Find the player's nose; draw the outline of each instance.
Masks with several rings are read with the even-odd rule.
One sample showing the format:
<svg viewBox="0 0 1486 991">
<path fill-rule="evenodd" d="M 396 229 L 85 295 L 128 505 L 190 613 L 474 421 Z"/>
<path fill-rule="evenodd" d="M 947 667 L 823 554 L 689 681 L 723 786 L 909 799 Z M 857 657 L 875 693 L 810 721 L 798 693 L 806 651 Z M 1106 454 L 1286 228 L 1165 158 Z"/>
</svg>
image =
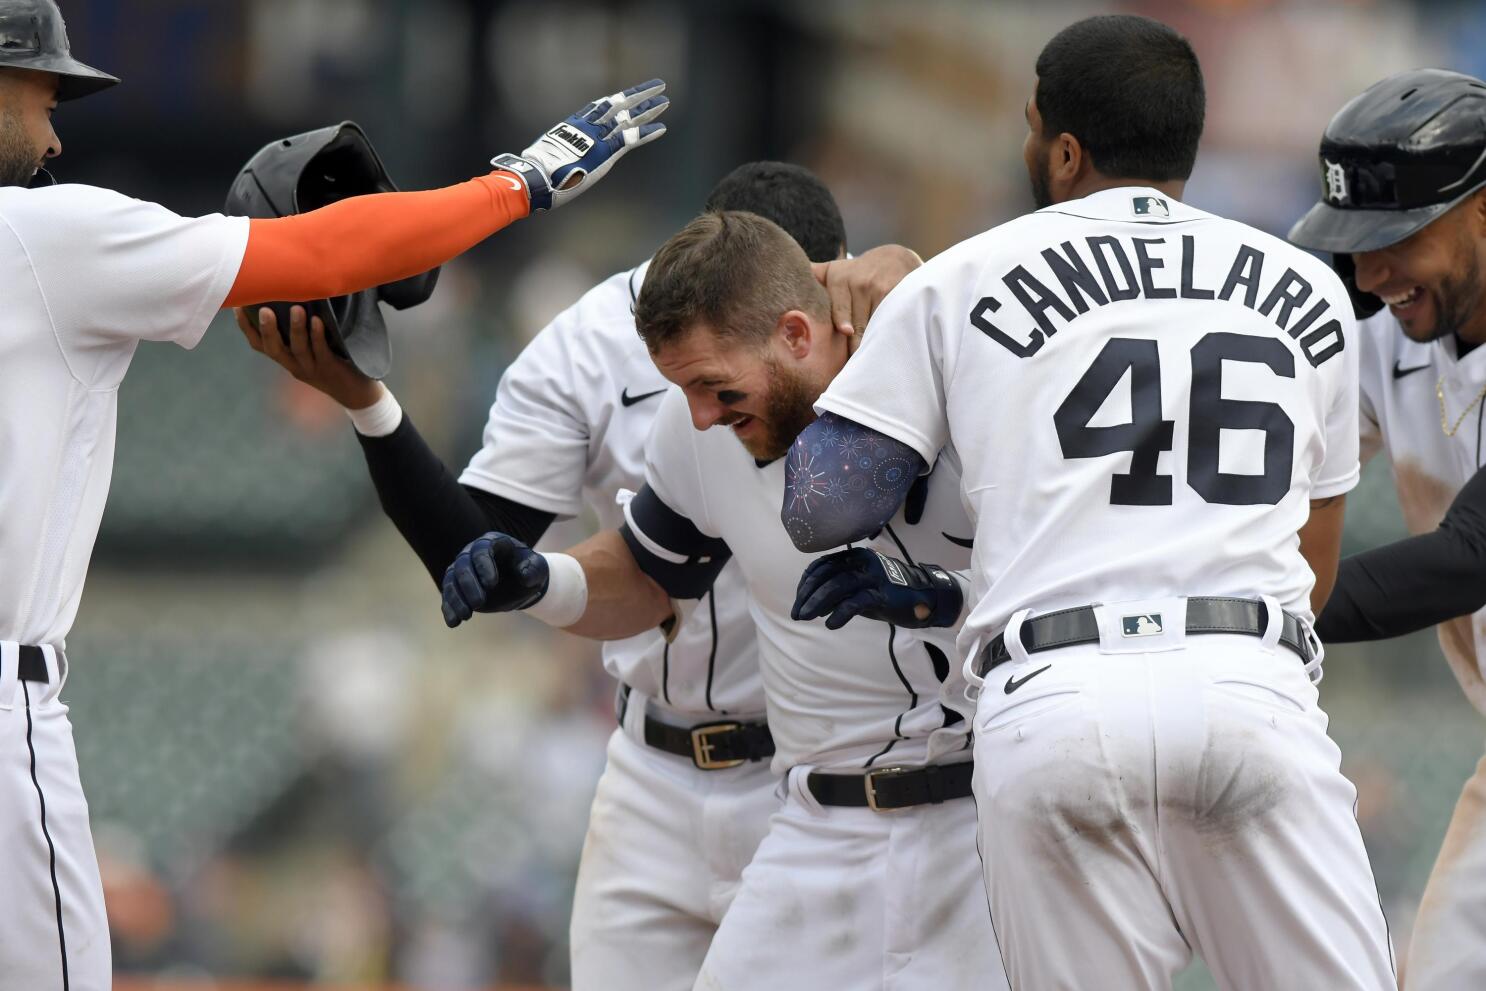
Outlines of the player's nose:
<svg viewBox="0 0 1486 991">
<path fill-rule="evenodd" d="M 1390 274 L 1383 251 L 1372 251 L 1354 254 L 1355 280 L 1359 290 L 1370 293 L 1384 285 Z"/>
<path fill-rule="evenodd" d="M 704 431 L 715 425 L 727 412 L 727 408 L 714 399 L 710 399 L 698 397 L 689 397 L 689 408 L 695 430 Z"/>
</svg>

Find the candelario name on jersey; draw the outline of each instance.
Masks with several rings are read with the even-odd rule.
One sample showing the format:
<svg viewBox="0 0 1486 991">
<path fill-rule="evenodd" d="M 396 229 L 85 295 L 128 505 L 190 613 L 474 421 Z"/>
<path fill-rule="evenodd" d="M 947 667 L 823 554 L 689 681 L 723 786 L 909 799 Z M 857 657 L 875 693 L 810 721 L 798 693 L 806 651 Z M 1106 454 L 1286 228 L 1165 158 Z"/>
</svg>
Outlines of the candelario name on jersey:
<svg viewBox="0 0 1486 991">
<path fill-rule="evenodd" d="M 1199 245 L 1195 235 L 1182 235 L 1178 243 L 1165 236 L 1141 237 L 1100 235 L 1067 241 L 1039 252 L 1051 276 L 1040 279 L 1019 263 L 1000 279 L 1026 319 L 1014 309 L 1002 314 L 1003 298 L 983 296 L 970 311 L 970 323 L 992 340 L 1023 359 L 1035 356 L 1058 331 L 1092 309 L 1131 301 L 1188 300 L 1232 300 L 1271 320 L 1277 329 L 1294 340 L 1314 368 L 1342 352 L 1345 346 L 1341 322 L 1330 313 L 1330 302 L 1292 268 L 1265 267 L 1264 251 L 1239 243 L 1222 279 L 1204 286 L 1198 272 L 1224 271 L 1209 258 L 1198 260 Z"/>
</svg>

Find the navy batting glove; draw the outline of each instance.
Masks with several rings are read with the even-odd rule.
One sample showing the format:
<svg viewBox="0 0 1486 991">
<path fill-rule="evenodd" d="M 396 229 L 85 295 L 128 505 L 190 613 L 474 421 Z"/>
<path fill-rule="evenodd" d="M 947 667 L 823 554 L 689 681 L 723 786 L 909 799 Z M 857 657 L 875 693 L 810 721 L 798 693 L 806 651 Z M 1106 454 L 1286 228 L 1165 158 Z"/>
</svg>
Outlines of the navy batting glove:
<svg viewBox="0 0 1486 991">
<path fill-rule="evenodd" d="M 500 612 L 526 609 L 546 595 L 549 581 L 548 565 L 544 557 L 512 537 L 498 532 L 490 532 L 468 544 L 446 571 L 442 583 L 442 611 L 447 626 L 453 628 L 470 619 L 475 612 Z"/>
<path fill-rule="evenodd" d="M 854 548 L 827 555 L 811 563 L 803 573 L 791 614 L 792 619 L 806 621 L 825 616 L 827 629 L 839 629 L 857 615 L 907 628 L 953 627 L 964 603 L 959 583 L 944 569 L 934 564 L 909 564 L 865 548 Z"/>
<path fill-rule="evenodd" d="M 620 158 L 633 149 L 662 137 L 666 125 L 654 122 L 667 108 L 670 100 L 662 94 L 666 84 L 657 78 L 590 103 L 546 132 L 519 156 L 506 154 L 495 157 L 490 164 L 517 174 L 526 184 L 533 213 L 563 205 L 596 183 Z"/>
</svg>

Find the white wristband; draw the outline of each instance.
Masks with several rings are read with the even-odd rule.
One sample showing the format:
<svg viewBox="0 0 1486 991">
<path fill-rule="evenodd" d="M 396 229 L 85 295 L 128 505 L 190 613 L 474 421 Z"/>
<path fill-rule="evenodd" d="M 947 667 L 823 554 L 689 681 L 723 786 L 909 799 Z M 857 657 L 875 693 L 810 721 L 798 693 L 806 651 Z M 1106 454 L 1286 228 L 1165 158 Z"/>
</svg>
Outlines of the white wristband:
<svg viewBox="0 0 1486 991">
<path fill-rule="evenodd" d="M 381 398 L 371 406 L 360 409 L 347 409 L 346 411 L 358 434 L 369 437 L 382 437 L 392 434 L 400 424 L 403 416 L 402 408 L 390 390 L 384 387 Z"/>
<path fill-rule="evenodd" d="M 580 563 L 570 555 L 558 553 L 542 554 L 546 561 L 549 573 L 549 582 L 546 594 L 534 604 L 526 609 L 525 613 L 553 627 L 562 628 L 572 625 L 582 618 L 587 606 L 588 590 L 586 575 Z"/>
</svg>

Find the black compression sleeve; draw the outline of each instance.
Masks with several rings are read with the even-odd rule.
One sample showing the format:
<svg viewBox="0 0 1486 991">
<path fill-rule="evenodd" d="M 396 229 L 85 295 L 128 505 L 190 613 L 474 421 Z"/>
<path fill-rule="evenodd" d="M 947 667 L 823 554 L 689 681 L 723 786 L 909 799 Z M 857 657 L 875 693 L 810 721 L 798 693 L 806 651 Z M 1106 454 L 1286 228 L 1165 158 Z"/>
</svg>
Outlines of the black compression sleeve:
<svg viewBox="0 0 1486 991">
<path fill-rule="evenodd" d="M 426 567 L 437 586 L 446 569 L 466 544 L 489 531 L 498 529 L 531 546 L 547 530 L 555 515 L 470 487 L 462 486 L 430 448 L 405 413 L 399 426 L 389 435 L 372 438 L 356 433 L 383 510 Z"/>
<path fill-rule="evenodd" d="M 1343 559 L 1334 590 L 1315 626 L 1318 636 L 1327 643 L 1385 639 L 1420 630 L 1486 607 L 1486 470 L 1481 470 L 1460 490 L 1438 529 Z"/>
</svg>

